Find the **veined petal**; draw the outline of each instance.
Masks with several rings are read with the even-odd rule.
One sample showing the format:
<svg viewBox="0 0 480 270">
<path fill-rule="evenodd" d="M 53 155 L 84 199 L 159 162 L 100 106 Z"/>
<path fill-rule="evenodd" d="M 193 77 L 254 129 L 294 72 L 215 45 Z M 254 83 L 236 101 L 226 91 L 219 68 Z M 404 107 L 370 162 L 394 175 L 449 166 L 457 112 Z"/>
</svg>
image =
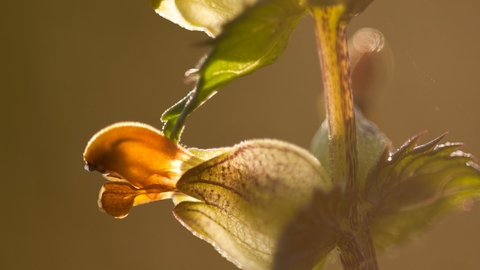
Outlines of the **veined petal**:
<svg viewBox="0 0 480 270">
<path fill-rule="evenodd" d="M 331 189 L 331 183 L 327 173 L 317 160 L 306 151 L 288 143 L 272 140 L 253 140 L 238 145 L 206 162 L 187 171 L 181 178 L 177 184 L 178 191 L 200 200 L 196 202 L 188 201 L 180 202 L 173 211 L 177 219 L 197 236 L 212 244 L 223 255 L 240 267 L 247 269 L 271 269 L 278 242 L 285 226 L 296 216 L 298 211 L 308 205 L 318 191 L 327 192 Z"/>
</svg>

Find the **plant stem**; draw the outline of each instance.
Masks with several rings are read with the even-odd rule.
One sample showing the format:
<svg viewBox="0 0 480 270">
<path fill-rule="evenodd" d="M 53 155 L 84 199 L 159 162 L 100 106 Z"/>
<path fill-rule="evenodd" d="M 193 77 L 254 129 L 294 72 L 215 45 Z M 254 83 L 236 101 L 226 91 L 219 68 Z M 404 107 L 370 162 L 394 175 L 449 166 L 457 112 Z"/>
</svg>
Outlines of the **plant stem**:
<svg viewBox="0 0 480 270">
<path fill-rule="evenodd" d="M 358 185 L 357 180 L 357 161 L 356 138 L 354 107 L 351 87 L 350 70 L 350 66 L 347 48 L 346 29 L 348 22 L 343 16 L 346 8 L 340 4 L 322 7 L 324 6 L 317 6 L 312 8 L 312 13 L 315 19 L 316 31 L 318 43 L 318 48 L 323 77 L 324 91 L 325 98 L 329 132 L 330 169 L 333 183 L 337 183 L 346 182 L 346 187 L 347 191 L 352 191 L 357 190 Z"/>
<path fill-rule="evenodd" d="M 366 222 L 362 222 L 359 227 L 356 228 L 355 232 L 348 232 L 343 235 L 338 244 L 340 251 L 340 258 L 344 270 L 379 270 L 378 263 L 377 263 L 375 250 L 372 242 L 370 232 Z"/>
<path fill-rule="evenodd" d="M 346 32 L 347 25 L 352 15 L 351 10 L 347 10 L 346 4 L 335 4 L 311 6 L 311 12 L 315 21 L 318 50 L 322 70 L 328 127 L 330 162 L 330 171 L 333 183 L 345 186 L 345 193 L 355 197 L 349 213 L 341 224 L 343 235 L 337 244 L 340 250 L 340 256 L 344 269 L 348 270 L 373 269 L 378 269 L 378 266 L 368 224 L 368 220 L 363 213 L 359 213 L 358 202 L 359 185 L 357 177 L 357 146 L 354 107 L 351 85 L 350 68 Z"/>
</svg>

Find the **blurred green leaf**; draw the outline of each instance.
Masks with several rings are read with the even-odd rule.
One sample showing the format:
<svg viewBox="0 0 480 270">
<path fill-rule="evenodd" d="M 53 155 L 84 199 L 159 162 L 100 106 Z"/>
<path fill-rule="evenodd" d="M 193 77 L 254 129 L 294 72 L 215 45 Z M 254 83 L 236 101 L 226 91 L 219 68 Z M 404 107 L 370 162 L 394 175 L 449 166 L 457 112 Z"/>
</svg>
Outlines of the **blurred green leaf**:
<svg viewBox="0 0 480 270">
<path fill-rule="evenodd" d="M 198 79 L 195 89 L 185 98 L 166 111 L 162 116 L 162 120 L 166 122 L 164 128 L 165 135 L 170 133 L 169 137 L 177 142 L 186 117 L 216 93 L 221 87 L 237 78 L 251 73 L 264 66 L 274 63 L 284 51 L 291 35 L 299 20 L 306 14 L 307 10 L 301 1 L 287 0 L 268 0 L 247 9 L 237 18 L 225 26 L 223 31 L 213 43 L 213 48 L 206 59 L 201 64 L 197 75 Z"/>
<path fill-rule="evenodd" d="M 381 132 L 375 124 L 364 117 L 360 110 L 355 110 L 355 114 L 357 137 L 358 169 L 358 180 L 360 184 L 360 189 L 364 189 L 367 176 L 369 172 L 374 166 L 382 155 L 389 142 L 388 138 Z M 326 119 L 322 124 L 312 140 L 310 150 L 315 157 L 323 164 L 329 164 L 330 158 L 328 134 L 328 123 Z"/>
<path fill-rule="evenodd" d="M 322 194 L 328 194 L 331 187 L 330 178 L 318 161 L 306 151 L 291 144 L 273 140 L 255 140 L 240 144 L 204 163 L 187 171 L 177 183 L 177 187 L 181 192 L 199 200 L 199 202 L 185 201 L 179 203 L 174 210 L 175 217 L 197 236 L 214 245 L 219 252 L 240 267 L 247 269 L 271 269 L 278 242 L 287 223 L 297 216 L 298 211 L 308 206 L 314 198 Z M 330 244 L 332 239 L 319 239 L 314 242 L 320 245 L 325 240 Z M 324 227 L 329 228 L 331 224 L 327 223 Z M 316 203 L 322 200 L 316 198 Z M 316 204 L 316 208 L 323 206 Z"/>
<path fill-rule="evenodd" d="M 370 227 L 375 245 L 379 248 L 386 248 L 391 245 L 400 243 L 426 227 L 434 220 L 446 213 L 456 210 L 465 210 L 470 203 L 480 197 L 480 173 L 479 166 L 474 163 L 474 158 L 470 155 L 458 150 L 463 144 L 455 143 L 438 144 L 444 135 L 424 145 L 416 145 L 422 135 L 418 135 L 407 142 L 391 156 L 386 150 L 382 158 L 373 170 L 368 178 L 367 186 L 365 191 L 367 200 L 373 204 L 373 209 L 371 213 Z"/>
</svg>

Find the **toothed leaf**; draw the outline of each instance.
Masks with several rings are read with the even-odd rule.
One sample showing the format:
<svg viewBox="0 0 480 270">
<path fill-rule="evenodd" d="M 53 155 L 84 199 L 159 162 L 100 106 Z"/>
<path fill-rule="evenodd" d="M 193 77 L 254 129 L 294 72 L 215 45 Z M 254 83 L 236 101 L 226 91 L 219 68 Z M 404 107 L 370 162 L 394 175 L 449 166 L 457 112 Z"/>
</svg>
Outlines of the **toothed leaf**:
<svg viewBox="0 0 480 270">
<path fill-rule="evenodd" d="M 466 205 L 473 200 L 480 198 L 480 173 L 479 166 L 474 163 L 475 158 L 457 149 L 463 145 L 459 143 L 437 144 L 444 137 L 442 136 L 424 145 L 417 145 L 421 135 L 419 135 L 406 142 L 403 146 L 391 155 L 386 151 L 381 160 L 373 170 L 368 178 L 366 193 L 368 200 L 373 203 L 370 226 L 375 245 L 380 248 L 385 248 L 391 245 L 400 243 L 425 228 L 434 220 L 449 212 L 457 210 L 464 210 Z"/>
</svg>

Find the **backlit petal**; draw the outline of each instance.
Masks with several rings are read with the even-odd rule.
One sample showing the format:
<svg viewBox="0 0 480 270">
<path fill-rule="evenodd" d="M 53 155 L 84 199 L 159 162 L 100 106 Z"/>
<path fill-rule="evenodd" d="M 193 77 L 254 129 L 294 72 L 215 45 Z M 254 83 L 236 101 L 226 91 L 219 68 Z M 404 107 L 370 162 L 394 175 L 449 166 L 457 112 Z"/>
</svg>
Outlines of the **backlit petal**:
<svg viewBox="0 0 480 270">
<path fill-rule="evenodd" d="M 131 183 L 134 187 L 141 188 L 153 185 L 158 185 L 168 187 L 174 187 L 181 174 L 188 169 L 202 162 L 187 151 L 167 138 L 159 131 L 150 126 L 144 124 L 131 122 L 124 122 L 111 125 L 97 133 L 89 142 L 84 153 L 84 159 L 86 163 L 86 167 L 89 171 L 96 170 L 108 176 L 109 180 L 117 180 Z"/>
<path fill-rule="evenodd" d="M 127 183 L 117 182 L 105 183 L 101 190 L 98 203 L 100 208 L 109 214 L 117 218 L 122 218 L 128 215 L 130 210 L 133 206 L 159 200 L 171 198 L 174 192 L 172 192 L 173 188 L 169 188 L 158 185 L 150 186 L 146 188 L 138 189 Z"/>
</svg>

